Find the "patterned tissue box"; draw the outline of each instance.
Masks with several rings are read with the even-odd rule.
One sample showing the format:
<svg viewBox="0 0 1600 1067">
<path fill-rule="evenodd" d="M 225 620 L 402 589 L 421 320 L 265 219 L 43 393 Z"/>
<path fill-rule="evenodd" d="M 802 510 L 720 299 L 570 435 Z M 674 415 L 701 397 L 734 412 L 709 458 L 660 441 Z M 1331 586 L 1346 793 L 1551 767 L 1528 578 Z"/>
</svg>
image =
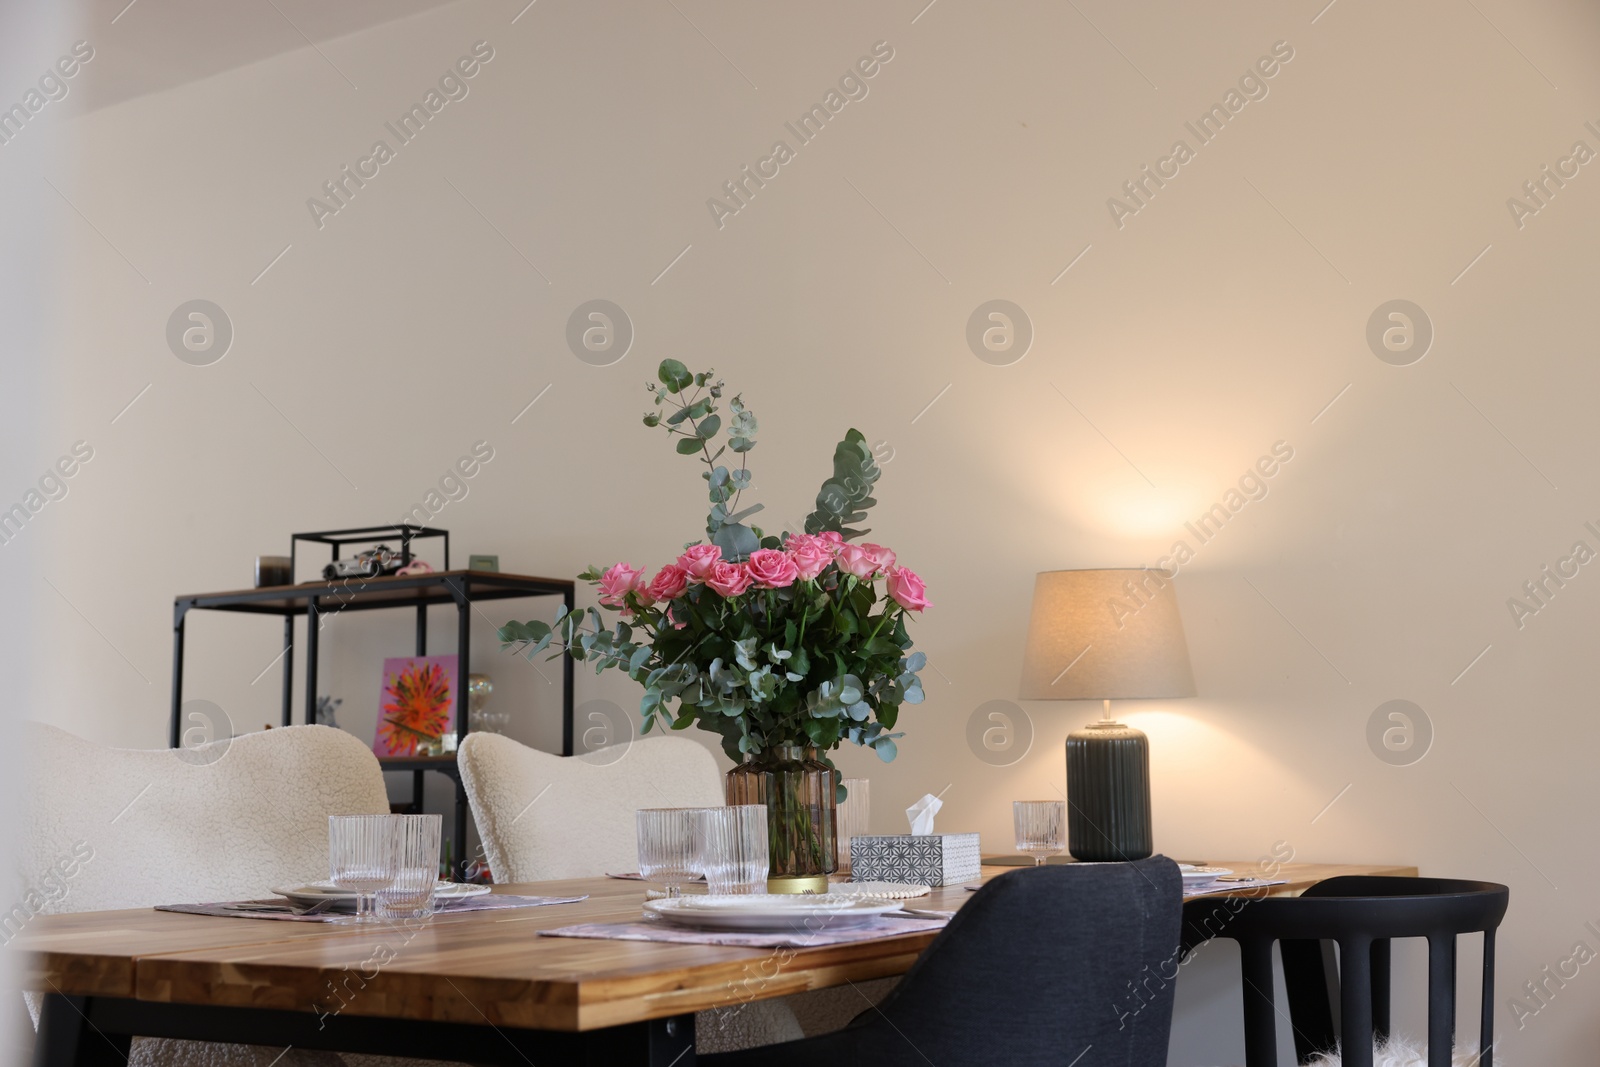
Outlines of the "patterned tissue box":
<svg viewBox="0 0 1600 1067">
<path fill-rule="evenodd" d="M 970 882 L 979 878 L 981 863 L 978 833 L 957 834 L 857 836 L 851 840 L 851 878 L 859 882 L 873 881 L 940 886 Z"/>
</svg>

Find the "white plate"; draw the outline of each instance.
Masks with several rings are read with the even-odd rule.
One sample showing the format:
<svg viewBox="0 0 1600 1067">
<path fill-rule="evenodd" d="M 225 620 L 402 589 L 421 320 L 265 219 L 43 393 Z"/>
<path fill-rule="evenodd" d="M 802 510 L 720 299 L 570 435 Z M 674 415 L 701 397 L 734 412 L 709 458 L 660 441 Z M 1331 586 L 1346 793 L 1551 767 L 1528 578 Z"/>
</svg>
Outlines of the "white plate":
<svg viewBox="0 0 1600 1067">
<path fill-rule="evenodd" d="M 834 883 L 830 888 L 830 894 L 853 897 L 898 900 L 910 899 L 927 895 L 931 892 L 930 886 L 918 884 L 906 884 L 878 881 Z"/>
<path fill-rule="evenodd" d="M 354 910 L 356 894 L 327 883 L 317 883 L 293 887 L 277 887 L 269 889 L 272 894 L 283 897 L 299 907 L 312 907 L 328 901 L 333 901 L 323 910 Z M 471 898 L 491 893 L 491 886 L 441 881 L 435 887 L 435 902 L 444 902 Z"/>
<path fill-rule="evenodd" d="M 1217 867 L 1199 866 L 1188 864 L 1179 864 L 1180 873 L 1184 887 L 1190 888 L 1213 882 L 1220 878 L 1232 875 L 1234 870 Z"/>
<path fill-rule="evenodd" d="M 646 912 L 678 925 L 707 930 L 748 931 L 792 930 L 807 927 L 818 929 L 859 926 L 887 913 L 900 910 L 900 903 L 878 899 L 850 897 L 831 893 L 810 895 L 801 894 L 697 896 L 645 901 Z"/>
</svg>

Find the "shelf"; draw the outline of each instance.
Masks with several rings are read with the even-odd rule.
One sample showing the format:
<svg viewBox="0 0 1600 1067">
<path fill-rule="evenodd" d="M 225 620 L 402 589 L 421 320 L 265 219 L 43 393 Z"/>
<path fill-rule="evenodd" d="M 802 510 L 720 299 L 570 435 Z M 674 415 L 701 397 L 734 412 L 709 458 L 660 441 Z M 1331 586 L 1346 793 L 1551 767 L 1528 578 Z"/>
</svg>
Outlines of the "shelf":
<svg viewBox="0 0 1600 1067">
<path fill-rule="evenodd" d="M 439 756 L 377 756 L 381 768 L 386 771 L 421 770 L 436 770 L 453 774 L 457 762 L 456 753 Z"/>
<path fill-rule="evenodd" d="M 427 655 L 429 606 L 454 608 L 457 658 L 456 707 L 467 707 L 473 606 L 479 601 L 537 597 L 560 597 L 570 611 L 576 603 L 574 581 L 469 569 L 451 569 L 427 574 L 311 581 L 291 585 L 179 596 L 174 599 L 173 676 L 170 743 L 176 749 L 181 742 L 186 621 L 191 611 L 204 610 L 275 616 L 283 620 L 282 686 L 282 726 L 292 724 L 297 617 L 307 617 L 313 624 L 304 627 L 304 682 L 305 722 L 316 722 L 320 634 L 326 619 L 347 611 L 406 608 L 415 609 L 415 656 Z M 378 757 L 382 771 L 413 772 L 412 810 L 421 811 L 424 771 L 436 771 L 452 779 L 455 793 L 454 840 L 464 846 L 467 836 L 468 803 L 455 753 L 449 755 Z M 573 662 L 568 656 L 562 663 L 562 753 L 571 754 L 573 738 Z M 345 530 L 316 535 L 296 535 L 296 540 L 317 540 L 337 545 L 371 530 Z M 407 528 L 407 532 L 444 535 L 444 531 Z M 458 738 L 467 736 L 467 721 L 460 720 Z"/>
<path fill-rule="evenodd" d="M 174 599 L 180 609 L 202 609 L 289 616 L 305 615 L 314 601 L 319 614 L 455 602 L 454 584 L 464 585 L 469 600 L 478 601 L 545 595 L 566 596 L 575 593 L 575 582 L 567 580 L 463 569 L 417 575 L 323 580 L 256 589 L 182 595 Z"/>
</svg>

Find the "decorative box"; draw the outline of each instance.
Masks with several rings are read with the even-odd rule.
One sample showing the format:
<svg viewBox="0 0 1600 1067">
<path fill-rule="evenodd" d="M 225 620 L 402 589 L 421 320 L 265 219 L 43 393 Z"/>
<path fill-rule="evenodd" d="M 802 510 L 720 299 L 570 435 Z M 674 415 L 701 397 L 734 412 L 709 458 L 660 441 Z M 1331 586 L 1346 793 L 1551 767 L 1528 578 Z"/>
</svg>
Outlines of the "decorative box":
<svg viewBox="0 0 1600 1067">
<path fill-rule="evenodd" d="M 946 833 L 927 835 L 887 835 L 855 836 L 851 842 L 851 878 L 859 882 L 873 881 L 940 886 L 970 882 L 979 878 L 981 865 L 979 833 Z"/>
</svg>

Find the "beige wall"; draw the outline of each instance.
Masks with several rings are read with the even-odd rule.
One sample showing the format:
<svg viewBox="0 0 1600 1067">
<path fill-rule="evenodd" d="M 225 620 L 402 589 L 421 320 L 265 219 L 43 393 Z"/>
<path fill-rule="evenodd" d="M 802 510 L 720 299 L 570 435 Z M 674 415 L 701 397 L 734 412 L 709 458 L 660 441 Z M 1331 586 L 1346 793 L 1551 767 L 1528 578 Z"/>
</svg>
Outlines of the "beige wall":
<svg viewBox="0 0 1600 1067">
<path fill-rule="evenodd" d="M 715 366 L 761 417 L 756 486 L 775 524 L 806 511 L 836 439 L 851 425 L 890 448 L 872 527 L 927 579 L 935 606 L 913 629 L 930 662 L 927 704 L 906 714 L 899 762 L 842 752 L 840 766 L 873 777 L 877 830 L 920 794 L 945 790 L 940 824 L 1008 848 L 1008 801 L 1063 788 L 1062 738 L 1095 707 L 1031 703 L 1032 749 L 1012 767 L 992 767 L 968 750 L 967 721 L 985 701 L 1014 699 L 1033 573 L 1058 567 L 1151 564 L 1276 441 L 1294 455 L 1178 579 L 1200 697 L 1124 708 L 1153 738 L 1158 846 L 1179 858 L 1259 857 L 1285 841 L 1303 860 L 1396 861 L 1512 885 L 1496 1002 L 1508 1063 L 1576 1063 L 1593 1057 L 1600 979 L 1583 969 L 1519 1032 L 1508 998 L 1593 935 L 1594 656 L 1600 582 L 1587 567 L 1519 630 L 1505 601 L 1600 523 L 1592 415 L 1594 274 L 1600 171 L 1589 164 L 1519 229 L 1505 202 L 1580 139 L 1600 151 L 1600 16 L 1578 2 L 1234 5 L 931 5 L 578 4 L 453 4 L 85 114 L 45 112 L 27 135 L 72 157 L 41 168 L 77 210 L 20 165 L 25 143 L 0 147 L 10 215 L 45 218 L 63 267 L 48 340 L 8 355 L 6 374 L 44 380 L 12 413 L 34 428 L 7 456 L 6 503 L 79 439 L 95 457 L 2 553 L 30 715 L 118 745 L 165 743 L 173 594 L 248 585 L 253 555 L 284 550 L 291 531 L 393 520 L 478 439 L 496 456 L 437 520 L 467 552 L 498 552 L 504 570 L 560 575 L 620 559 L 655 566 L 701 528 L 697 470 L 637 423 L 659 358 Z M 193 623 L 188 696 L 216 701 L 242 730 L 276 719 L 276 622 L 204 618 Z M 320 229 L 305 204 L 479 40 L 495 50 L 468 88 Z M 705 201 L 769 146 L 879 40 L 894 50 L 869 87 L 719 230 Z M 1280 40 L 1294 58 L 1135 215 L 1114 224 L 1105 202 L 1169 147 Z M 410 618 L 333 622 L 321 689 L 344 697 L 346 724 L 370 732 L 379 659 L 408 650 Z M 1174 1065 L 1239 1056 L 1231 949 L 1219 947 L 1181 983 Z M 638 334 L 625 360 L 601 369 L 578 361 L 563 340 L 568 314 L 597 296 L 625 307 Z M 163 338 L 172 309 L 195 297 L 222 305 L 237 332 L 228 356 L 206 368 L 180 363 Z M 1437 334 L 1425 359 L 1406 367 L 1380 362 L 1363 336 L 1374 308 L 1399 297 L 1423 306 Z M 996 297 L 1021 305 L 1036 331 L 1027 357 L 1008 367 L 980 362 L 963 337 L 972 310 Z M 1391 698 L 1419 704 L 1436 732 L 1426 759 L 1393 767 L 1368 749 L 1367 719 Z M 487 664 L 528 741 L 551 745 L 555 691 L 523 664 L 493 652 Z M 186 30 L 154 1 L 81 31 L 110 62 L 131 19 L 162 35 Z M 588 676 L 577 697 L 632 703 L 628 685 Z M 71 40 L 46 45 L 0 92 L 14 95 Z M 493 605 L 474 627 L 482 650 L 512 611 Z"/>
</svg>

